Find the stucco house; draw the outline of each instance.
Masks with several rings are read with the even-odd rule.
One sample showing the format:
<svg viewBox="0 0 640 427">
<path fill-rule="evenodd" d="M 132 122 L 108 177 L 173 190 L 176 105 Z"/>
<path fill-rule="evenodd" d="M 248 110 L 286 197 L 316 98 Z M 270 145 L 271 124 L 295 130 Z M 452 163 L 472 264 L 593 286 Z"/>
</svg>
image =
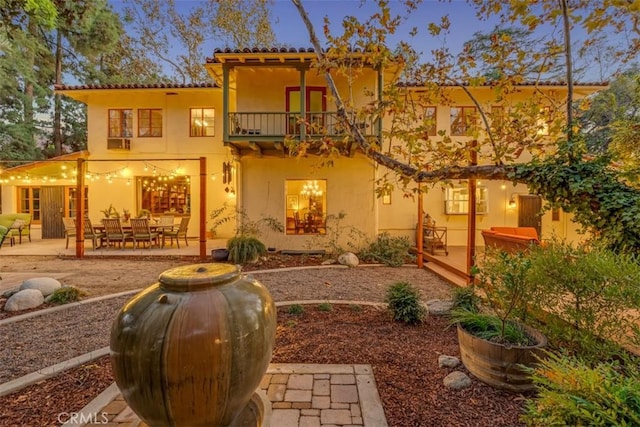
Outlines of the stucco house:
<svg viewBox="0 0 640 427">
<path fill-rule="evenodd" d="M 265 232 L 262 238 L 266 245 L 280 249 L 310 249 L 325 244 L 336 224 L 326 219 L 344 213 L 339 225 L 343 242 L 351 238 L 346 230 L 357 229 L 372 240 L 380 232 L 408 236 L 413 242 L 418 215 L 417 202 L 396 188 L 378 199 L 375 192 L 376 181 L 388 171 L 373 162 L 353 146 L 340 123 L 323 74 L 314 67 L 315 53 L 310 49 L 218 50 L 204 63 L 213 81 L 195 85 L 160 84 L 146 85 L 57 86 L 55 91 L 88 105 L 88 139 L 85 171 L 87 214 L 96 222 L 108 206 L 134 214 L 146 208 L 154 215 L 168 213 L 191 216 L 189 235 L 195 237 L 212 225 L 207 214 L 225 205 L 242 210 L 252 220 L 271 216 L 283 224 L 284 232 Z M 477 183 L 477 211 L 478 245 L 480 230 L 492 226 L 536 225 L 543 237 L 557 236 L 572 239 L 579 237 L 569 216 L 554 210 L 538 216 L 542 201 L 528 194 L 526 187 L 493 181 Z M 424 197 L 424 208 L 438 224 L 448 228 L 448 245 L 466 245 L 468 202 L 465 182 L 433 187 Z M 460 127 L 460 118 L 476 108 L 460 87 L 448 87 L 450 103 L 431 107 L 434 137 L 441 129 L 462 142 L 470 139 Z M 340 91 L 348 94 L 355 110 L 381 95 L 387 71 L 370 68 L 351 81 L 340 75 L 333 76 Z M 3 211 L 34 212 L 25 195 L 52 185 L 50 181 L 37 183 L 9 179 L 5 170 L 2 188 Z M 287 141 L 321 137 L 329 146 L 338 146 L 349 155 L 327 159 L 310 150 L 302 155 L 291 153 Z M 566 98 L 566 88 L 561 84 L 518 85 L 511 98 L 527 98 L 537 91 L 559 101 Z M 365 137 L 382 137 L 387 122 L 365 119 L 358 122 Z M 583 97 L 602 89 L 602 85 L 576 85 L 576 97 Z M 490 91 L 471 87 L 482 106 L 491 107 Z M 63 197 L 59 218 L 69 214 L 75 192 Z M 235 225 L 229 222 L 217 230 L 219 237 L 232 237 Z M 53 185 L 73 189 L 75 177 L 68 174 Z M 41 223 L 43 237 L 48 235 L 41 220 L 34 219 L 34 227 Z M 394 141 L 384 137 L 383 151 Z M 72 171 L 76 164 L 60 162 Z M 206 177 L 206 192 L 200 185 Z M 38 209 L 47 209 L 43 200 Z"/>
</svg>

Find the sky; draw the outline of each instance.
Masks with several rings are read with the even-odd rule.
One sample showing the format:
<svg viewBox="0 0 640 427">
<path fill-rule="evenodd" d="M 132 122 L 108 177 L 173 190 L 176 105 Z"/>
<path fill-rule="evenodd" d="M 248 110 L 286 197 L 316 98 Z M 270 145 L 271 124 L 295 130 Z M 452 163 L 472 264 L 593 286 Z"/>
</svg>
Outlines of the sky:
<svg viewBox="0 0 640 427">
<path fill-rule="evenodd" d="M 443 40 L 434 40 L 428 35 L 427 27 L 430 22 L 439 22 L 442 16 L 449 15 L 452 31 L 447 37 L 446 41 L 450 48 L 457 51 L 461 48 L 464 42 L 472 38 L 475 32 L 491 30 L 496 24 L 479 21 L 476 17 L 474 9 L 463 0 L 454 0 L 450 2 L 443 2 L 435 0 L 425 0 L 403 23 L 397 34 L 390 37 L 391 43 L 396 44 L 402 40 L 411 40 L 409 33 L 413 27 L 417 27 L 419 31 L 418 37 L 414 39 L 412 44 L 417 50 L 426 52 L 439 47 Z M 328 16 L 334 28 L 339 30 L 342 19 L 347 15 L 354 15 L 361 18 L 369 17 L 376 11 L 375 3 L 370 1 L 363 5 L 360 0 L 301 0 L 316 29 L 318 36 L 322 36 L 323 21 L 324 17 Z M 279 42 L 290 44 L 296 47 L 311 47 L 307 31 L 297 10 L 290 0 L 275 0 L 273 15 L 278 20 L 273 27 Z M 390 4 L 392 11 L 401 15 L 406 15 L 400 2 L 391 0 Z"/>
<path fill-rule="evenodd" d="M 416 11 L 412 12 L 405 20 L 396 34 L 389 37 L 388 46 L 393 47 L 400 41 L 407 41 L 421 54 L 424 62 L 429 61 L 431 50 L 439 48 L 445 43 L 453 55 L 460 52 L 465 42 L 473 38 L 476 32 L 490 32 L 497 24 L 497 18 L 491 21 L 481 20 L 476 16 L 475 7 L 468 4 L 466 0 L 423 0 Z M 340 30 L 342 19 L 348 15 L 353 15 L 361 19 L 367 18 L 376 11 L 376 1 L 346 0 L 301 0 L 315 28 L 317 34 L 323 42 L 323 20 L 325 16 L 329 17 L 333 30 Z M 272 27 L 276 35 L 277 43 L 296 48 L 310 48 L 311 44 L 307 30 L 296 8 L 290 0 L 273 0 Z M 445 14 L 451 22 L 451 30 L 446 36 L 434 38 L 427 32 L 428 24 L 439 21 Z M 579 80 L 586 81 L 602 81 L 601 70 L 592 66 L 588 74 Z M 206 56 L 211 56 L 214 49 L 227 47 L 213 40 L 205 43 L 204 50 Z M 402 3 L 397 0 L 389 0 L 391 12 L 406 16 Z M 199 2 L 199 0 L 176 0 L 179 9 L 189 10 Z M 123 0 L 108 0 L 118 12 L 124 5 Z M 541 27 L 535 35 L 540 36 L 553 30 L 548 27 Z M 409 33 L 415 26 L 418 30 L 418 36 L 412 38 Z M 571 36 L 578 41 L 580 34 L 574 31 Z"/>
</svg>

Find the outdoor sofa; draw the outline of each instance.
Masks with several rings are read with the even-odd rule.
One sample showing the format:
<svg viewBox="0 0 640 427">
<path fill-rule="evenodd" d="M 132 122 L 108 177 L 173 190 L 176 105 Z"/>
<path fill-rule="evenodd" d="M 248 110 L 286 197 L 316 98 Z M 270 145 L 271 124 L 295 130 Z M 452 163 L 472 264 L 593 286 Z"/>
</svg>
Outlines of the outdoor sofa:
<svg viewBox="0 0 640 427">
<path fill-rule="evenodd" d="M 18 237 L 20 242 L 22 242 L 22 237 L 28 237 L 29 241 L 31 241 L 30 231 L 31 221 L 31 214 L 25 213 L 7 213 L 5 214 L 0 214 L 0 226 L 6 227 L 9 231 L 6 237 Z"/>
<path fill-rule="evenodd" d="M 529 248 L 533 244 L 539 246 L 540 242 L 536 228 L 530 227 L 492 227 L 488 230 L 482 230 L 482 234 L 486 248 L 493 247 L 511 253 L 523 251 Z"/>
</svg>

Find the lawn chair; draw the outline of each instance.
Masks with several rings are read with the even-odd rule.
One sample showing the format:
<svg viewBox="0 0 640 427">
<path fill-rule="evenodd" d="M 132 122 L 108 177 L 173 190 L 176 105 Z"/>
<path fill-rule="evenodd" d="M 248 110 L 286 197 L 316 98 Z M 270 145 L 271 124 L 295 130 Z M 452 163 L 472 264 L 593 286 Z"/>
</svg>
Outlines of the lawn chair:
<svg viewBox="0 0 640 427">
<path fill-rule="evenodd" d="M 184 236 L 186 246 L 188 246 L 187 235 L 188 224 L 191 217 L 182 217 L 179 226 L 177 230 L 172 230 L 164 231 L 162 235 L 162 247 L 166 246 L 165 245 L 165 241 L 166 237 L 169 237 L 171 246 L 173 245 L 173 238 L 175 238 L 177 243 L 178 248 L 180 248 L 179 243 L 179 238 Z"/>
<path fill-rule="evenodd" d="M 133 240 L 133 234 L 129 232 L 124 232 L 121 222 L 119 218 L 104 218 L 102 222 L 105 228 L 105 232 L 106 236 L 107 246 L 111 245 L 111 243 L 118 243 L 121 249 L 124 249 L 126 240 Z"/>
<path fill-rule="evenodd" d="M 149 220 L 146 218 L 132 218 L 130 221 L 132 230 L 132 234 L 134 245 L 134 247 L 139 247 L 140 242 L 148 242 L 149 244 L 148 249 L 151 249 L 153 242 L 159 247 L 159 232 L 152 232 L 149 225 Z"/>
<path fill-rule="evenodd" d="M 75 219 L 71 217 L 63 217 L 62 219 L 64 227 L 64 235 L 66 239 L 66 247 L 64 248 L 68 249 L 69 245 L 69 237 L 74 237 L 77 235 L 76 232 L 76 226 Z"/>
<path fill-rule="evenodd" d="M 98 231 L 94 228 L 89 218 L 85 217 L 83 221 L 84 227 L 83 226 L 84 232 L 84 240 L 91 239 L 92 243 L 93 250 L 95 250 L 97 246 L 102 248 L 102 241 L 106 236 L 105 232 Z M 98 241 L 100 243 L 98 246 Z"/>
</svg>

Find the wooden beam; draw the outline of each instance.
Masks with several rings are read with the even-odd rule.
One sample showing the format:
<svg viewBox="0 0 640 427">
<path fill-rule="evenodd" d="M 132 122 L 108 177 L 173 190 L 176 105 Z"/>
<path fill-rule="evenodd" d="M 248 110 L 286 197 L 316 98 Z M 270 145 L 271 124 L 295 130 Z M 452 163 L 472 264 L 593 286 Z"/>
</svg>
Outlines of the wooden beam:
<svg viewBox="0 0 640 427">
<path fill-rule="evenodd" d="M 84 258 L 84 215 L 85 205 L 84 190 L 85 168 L 85 159 L 79 158 L 77 160 L 76 189 L 76 258 Z"/>
<path fill-rule="evenodd" d="M 250 143 L 249 141 L 249 146 L 252 150 L 257 152 L 257 154 L 261 157 L 263 153 L 261 147 L 255 142 L 251 141 Z"/>
<path fill-rule="evenodd" d="M 207 193 L 206 189 L 207 185 L 207 166 L 206 157 L 200 157 L 199 161 L 200 169 L 200 190 L 199 211 L 200 215 L 199 238 L 199 257 L 201 261 L 205 261 L 207 259 L 206 248 L 206 232 L 207 210 Z"/>
</svg>

